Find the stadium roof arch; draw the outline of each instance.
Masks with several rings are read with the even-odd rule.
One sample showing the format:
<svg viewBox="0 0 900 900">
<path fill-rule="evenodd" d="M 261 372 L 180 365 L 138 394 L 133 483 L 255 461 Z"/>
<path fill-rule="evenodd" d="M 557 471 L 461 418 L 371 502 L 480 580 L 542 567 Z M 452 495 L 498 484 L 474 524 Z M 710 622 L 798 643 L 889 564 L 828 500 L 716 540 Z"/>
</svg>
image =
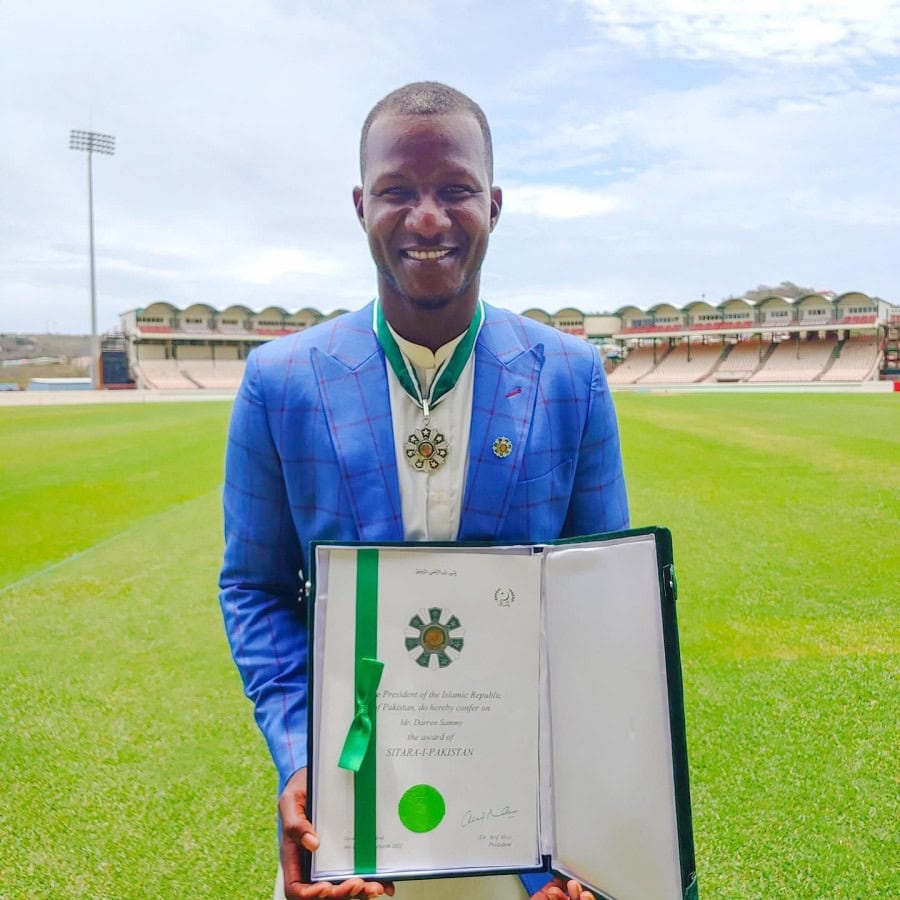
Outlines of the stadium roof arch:
<svg viewBox="0 0 900 900">
<path fill-rule="evenodd" d="M 218 311 L 215 307 L 205 302 L 195 302 L 181 310 L 181 314 L 185 316 L 192 315 L 217 315 Z"/>
<path fill-rule="evenodd" d="M 834 299 L 826 294 L 815 292 L 802 296 L 796 300 L 796 305 L 798 309 L 806 309 L 810 307 L 817 308 L 827 307 L 830 311 L 834 303 Z"/>
<path fill-rule="evenodd" d="M 160 300 L 151 302 L 148 306 L 135 310 L 137 316 L 141 317 L 167 315 L 173 315 L 179 312 L 178 308 L 168 301 Z"/>
<path fill-rule="evenodd" d="M 679 316 L 682 314 L 682 310 L 668 302 L 661 302 L 647 308 L 647 312 L 655 318 L 656 318 L 662 315 L 667 316 Z"/>
<path fill-rule="evenodd" d="M 744 297 L 730 297 L 720 302 L 716 307 L 724 312 L 735 312 L 740 311 L 749 314 L 754 308 L 753 302 Z"/>
<path fill-rule="evenodd" d="M 834 301 L 836 307 L 842 308 L 844 307 L 858 304 L 863 306 L 871 307 L 874 311 L 877 305 L 874 299 L 861 292 L 852 291 L 854 292 L 847 292 L 836 297 Z"/>
<path fill-rule="evenodd" d="M 720 312 L 719 308 L 713 305 L 703 298 L 688 302 L 681 310 L 692 318 L 702 314 L 713 315 L 720 317 Z"/>
<path fill-rule="evenodd" d="M 614 314 L 623 318 L 627 315 L 636 316 L 642 316 L 646 315 L 645 311 L 639 307 L 638 307 L 633 304 L 628 304 L 614 310 Z"/>
<path fill-rule="evenodd" d="M 697 299 L 688 302 L 682 307 L 682 311 L 688 311 L 697 306 L 711 310 L 717 309 L 705 299 Z"/>
<path fill-rule="evenodd" d="M 755 306 L 759 309 L 766 309 L 771 307 L 778 308 L 793 307 L 798 301 L 793 298 L 773 294 L 755 301 Z"/>
<path fill-rule="evenodd" d="M 248 316 L 253 314 L 253 309 L 245 304 L 231 304 L 220 312 L 221 317 L 240 315 Z"/>
<path fill-rule="evenodd" d="M 264 318 L 277 317 L 283 318 L 289 315 L 288 311 L 283 307 L 276 305 L 269 305 L 253 315 L 258 319 Z"/>
</svg>

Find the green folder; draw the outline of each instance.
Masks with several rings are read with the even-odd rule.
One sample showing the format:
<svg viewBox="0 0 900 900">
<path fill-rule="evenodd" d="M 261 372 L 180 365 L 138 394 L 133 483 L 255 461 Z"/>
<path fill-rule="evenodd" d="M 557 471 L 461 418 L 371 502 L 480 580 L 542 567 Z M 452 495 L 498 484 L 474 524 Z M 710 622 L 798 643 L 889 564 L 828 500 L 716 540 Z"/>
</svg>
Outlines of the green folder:
<svg viewBox="0 0 900 900">
<path fill-rule="evenodd" d="M 320 542 L 313 544 L 310 599 L 309 812 L 323 844 L 305 860 L 307 878 L 334 881 L 355 875 L 390 880 L 547 871 L 577 879 L 608 900 L 658 900 L 697 897 L 671 535 L 666 528 L 651 527 L 537 545 Z"/>
</svg>

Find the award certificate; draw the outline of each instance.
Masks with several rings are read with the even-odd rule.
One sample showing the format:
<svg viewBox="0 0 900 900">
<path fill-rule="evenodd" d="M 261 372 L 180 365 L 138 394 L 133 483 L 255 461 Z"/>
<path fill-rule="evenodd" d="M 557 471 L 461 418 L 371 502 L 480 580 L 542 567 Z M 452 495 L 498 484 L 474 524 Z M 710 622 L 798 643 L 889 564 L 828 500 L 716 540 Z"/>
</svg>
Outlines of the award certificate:
<svg viewBox="0 0 900 900">
<path fill-rule="evenodd" d="M 459 869 L 461 859 L 473 871 L 531 868 L 541 865 L 538 822 L 539 796 L 540 559 L 527 548 L 518 554 L 500 556 L 489 553 L 367 548 L 332 550 L 326 585 L 317 584 L 317 608 L 328 606 L 316 665 L 318 717 L 314 719 L 313 745 L 317 748 L 312 804 L 322 847 L 314 856 L 316 877 L 336 879 L 373 866 L 377 851 L 379 873 Z M 369 730 L 358 771 L 338 765 L 352 728 Z M 383 663 L 377 686 L 360 685 L 366 659 Z M 368 689 L 371 713 L 365 727 L 355 717 Z M 359 821 L 360 808 L 371 812 L 367 826 Z"/>
<path fill-rule="evenodd" d="M 697 900 L 671 536 L 666 528 L 651 527 L 537 545 L 316 543 L 313 547 L 309 695 L 309 814 L 320 836 L 320 848 L 303 859 L 309 879 L 337 881 L 355 875 L 394 879 L 549 870 L 578 880 L 604 900 Z"/>
</svg>

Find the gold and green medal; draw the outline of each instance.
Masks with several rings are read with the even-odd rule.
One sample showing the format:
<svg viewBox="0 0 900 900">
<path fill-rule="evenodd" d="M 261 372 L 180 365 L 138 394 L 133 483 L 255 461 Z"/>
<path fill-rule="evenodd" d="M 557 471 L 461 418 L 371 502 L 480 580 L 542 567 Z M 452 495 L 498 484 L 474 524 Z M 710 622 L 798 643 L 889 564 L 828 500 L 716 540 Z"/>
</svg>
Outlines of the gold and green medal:
<svg viewBox="0 0 900 900">
<path fill-rule="evenodd" d="M 424 421 L 422 427 L 414 430 L 408 437 L 404 449 L 404 454 L 411 467 L 417 471 L 431 473 L 436 471 L 442 466 L 450 451 L 450 447 L 444 435 L 430 425 L 431 412 L 454 388 L 470 357 L 484 318 L 483 304 L 479 301 L 467 331 L 450 356 L 438 369 L 427 393 L 423 392 L 414 368 L 401 351 L 388 325 L 379 302 L 375 303 L 374 323 L 375 331 L 390 366 L 405 392 L 422 411 Z"/>
</svg>

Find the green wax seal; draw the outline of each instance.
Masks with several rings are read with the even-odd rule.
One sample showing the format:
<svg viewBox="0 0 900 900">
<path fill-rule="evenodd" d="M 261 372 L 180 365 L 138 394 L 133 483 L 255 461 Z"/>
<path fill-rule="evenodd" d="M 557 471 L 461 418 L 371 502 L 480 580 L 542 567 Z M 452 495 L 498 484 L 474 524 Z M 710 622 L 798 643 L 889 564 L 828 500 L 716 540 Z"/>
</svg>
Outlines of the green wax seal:
<svg viewBox="0 0 900 900">
<path fill-rule="evenodd" d="M 440 792 L 431 785 L 421 784 L 410 787 L 402 796 L 398 805 L 398 815 L 403 825 L 412 832 L 422 833 L 430 831 L 437 827 L 443 818 L 446 810 L 444 800 Z"/>
</svg>

